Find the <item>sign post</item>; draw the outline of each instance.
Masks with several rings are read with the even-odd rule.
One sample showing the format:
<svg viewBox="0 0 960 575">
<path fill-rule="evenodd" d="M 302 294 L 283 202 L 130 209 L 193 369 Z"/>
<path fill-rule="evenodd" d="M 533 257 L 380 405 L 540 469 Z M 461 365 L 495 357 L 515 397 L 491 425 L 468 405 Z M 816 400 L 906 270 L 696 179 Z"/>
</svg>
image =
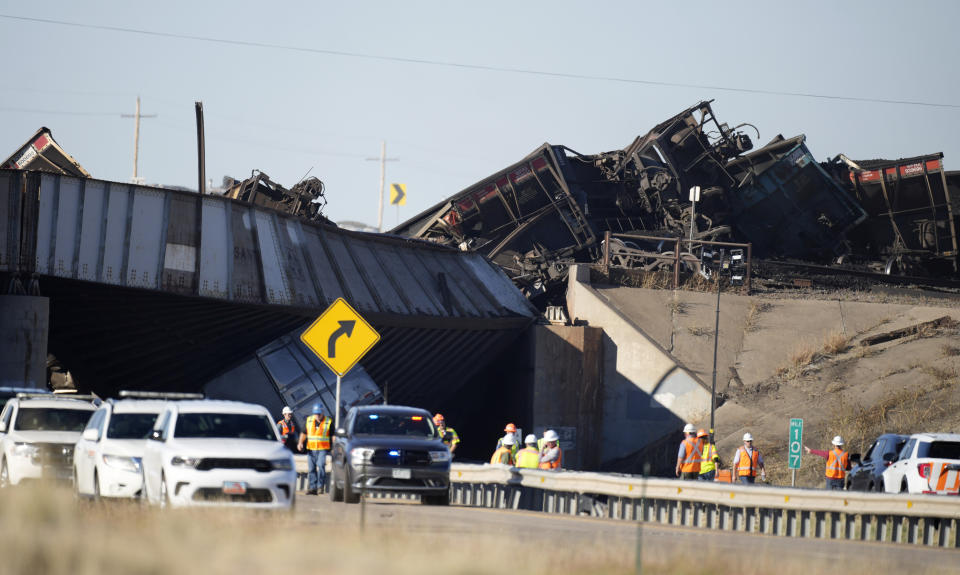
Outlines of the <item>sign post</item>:
<svg viewBox="0 0 960 575">
<path fill-rule="evenodd" d="M 337 375 L 335 421 L 335 430 L 339 428 L 341 378 L 380 340 L 380 335 L 343 298 L 339 298 L 328 307 L 300 336 L 302 342 L 312 351 Z"/>
<path fill-rule="evenodd" d="M 700 193 L 701 189 L 700 186 L 692 186 L 689 191 L 689 200 L 691 203 L 691 213 L 690 232 L 688 248 L 688 252 L 693 252 L 693 240 L 695 225 L 695 220 L 696 204 L 700 199 Z"/>
<path fill-rule="evenodd" d="M 803 429 L 803 420 L 798 418 L 790 419 L 788 442 L 789 446 L 788 453 L 788 465 L 792 473 L 791 486 L 795 486 L 796 472 L 801 466 L 801 459 L 803 440 L 802 441 Z"/>
</svg>

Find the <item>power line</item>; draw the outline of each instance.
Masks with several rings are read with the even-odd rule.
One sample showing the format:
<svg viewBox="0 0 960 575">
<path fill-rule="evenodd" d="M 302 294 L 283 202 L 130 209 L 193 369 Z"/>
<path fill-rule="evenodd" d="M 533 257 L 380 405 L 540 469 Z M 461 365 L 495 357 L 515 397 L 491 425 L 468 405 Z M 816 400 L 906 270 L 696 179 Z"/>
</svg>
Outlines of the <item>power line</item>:
<svg viewBox="0 0 960 575">
<path fill-rule="evenodd" d="M 687 88 L 764 95 L 786 96 L 839 101 L 917 106 L 937 108 L 960 109 L 960 104 L 939 103 L 922 101 L 843 96 L 805 92 L 797 92 L 744 88 L 703 84 L 670 82 L 619 77 L 547 71 L 525 68 L 517 68 L 455 62 L 427 59 L 392 56 L 294 46 L 252 41 L 217 38 L 194 35 L 152 31 L 125 27 L 78 23 L 49 19 L 0 14 L 0 18 L 44 24 L 59 25 L 80 28 L 220 44 L 271 49 L 382 61 L 435 66 L 472 70 L 512 73 L 525 75 L 593 81 L 601 81 L 664 87 Z"/>
<path fill-rule="evenodd" d="M 50 115 L 84 116 L 112 117 L 116 117 L 118 113 L 96 112 L 82 112 L 58 110 L 29 109 L 25 108 L 5 107 L 0 107 L 0 111 L 41 114 Z"/>
</svg>

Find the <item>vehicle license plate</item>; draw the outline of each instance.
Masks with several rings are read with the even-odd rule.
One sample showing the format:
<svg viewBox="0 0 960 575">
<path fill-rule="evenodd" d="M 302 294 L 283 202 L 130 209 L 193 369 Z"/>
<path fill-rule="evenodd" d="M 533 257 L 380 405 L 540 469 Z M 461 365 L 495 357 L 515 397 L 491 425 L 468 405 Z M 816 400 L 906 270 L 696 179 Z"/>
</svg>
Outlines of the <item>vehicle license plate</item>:
<svg viewBox="0 0 960 575">
<path fill-rule="evenodd" d="M 392 469 L 392 477 L 398 479 L 411 479 L 411 469 Z"/>
<path fill-rule="evenodd" d="M 224 494 L 231 495 L 242 495 L 246 493 L 247 489 L 247 484 L 243 482 L 239 482 L 225 481 L 223 484 L 222 491 Z"/>
</svg>

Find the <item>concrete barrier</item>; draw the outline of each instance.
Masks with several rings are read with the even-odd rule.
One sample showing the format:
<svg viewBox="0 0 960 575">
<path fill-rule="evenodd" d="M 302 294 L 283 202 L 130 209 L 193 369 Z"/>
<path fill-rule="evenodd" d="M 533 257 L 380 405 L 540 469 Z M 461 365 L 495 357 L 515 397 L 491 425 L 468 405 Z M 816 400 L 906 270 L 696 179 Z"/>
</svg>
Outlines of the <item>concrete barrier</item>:
<svg viewBox="0 0 960 575">
<path fill-rule="evenodd" d="M 900 495 L 771 487 L 709 482 L 695 482 L 634 476 L 578 472 L 556 472 L 510 468 L 501 466 L 456 464 L 451 468 L 451 502 L 467 506 L 529 510 L 735 531 L 781 536 L 904 543 L 960 549 L 960 497 L 923 495 Z"/>
</svg>

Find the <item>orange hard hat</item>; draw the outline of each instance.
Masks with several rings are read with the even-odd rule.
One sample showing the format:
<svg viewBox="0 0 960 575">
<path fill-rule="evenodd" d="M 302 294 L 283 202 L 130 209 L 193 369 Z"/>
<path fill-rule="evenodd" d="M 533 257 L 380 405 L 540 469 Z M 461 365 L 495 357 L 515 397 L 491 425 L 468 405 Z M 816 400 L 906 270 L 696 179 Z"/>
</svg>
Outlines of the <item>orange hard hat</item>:
<svg viewBox="0 0 960 575">
<path fill-rule="evenodd" d="M 514 423 L 509 423 L 505 426 L 504 430 L 505 432 L 514 433 L 518 430 L 517 429 Z"/>
<path fill-rule="evenodd" d="M 445 419 L 443 415 L 440 413 L 436 413 L 433 417 L 433 421 L 435 425 L 439 425 L 443 423 L 444 423 Z"/>
<path fill-rule="evenodd" d="M 697 433 L 697 438 L 706 437 L 710 436 L 709 435 L 706 430 L 702 429 L 699 429 Z"/>
</svg>

